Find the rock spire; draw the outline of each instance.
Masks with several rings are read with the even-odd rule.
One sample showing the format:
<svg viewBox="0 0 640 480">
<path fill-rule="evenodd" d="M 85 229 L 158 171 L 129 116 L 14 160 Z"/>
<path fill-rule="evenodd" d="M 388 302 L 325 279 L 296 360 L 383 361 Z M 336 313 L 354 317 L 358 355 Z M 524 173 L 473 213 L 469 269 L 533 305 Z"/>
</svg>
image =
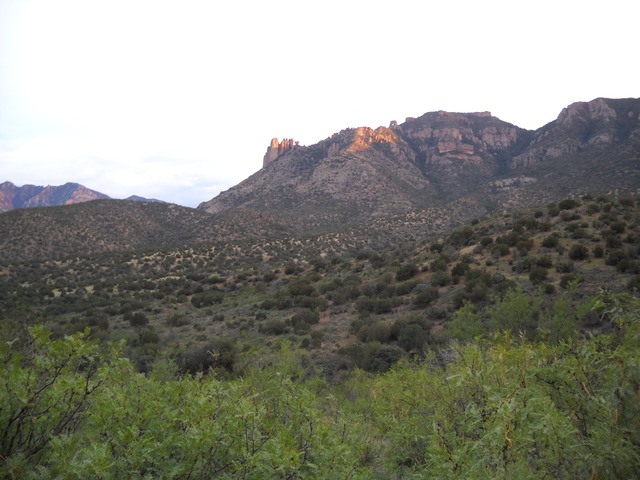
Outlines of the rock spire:
<svg viewBox="0 0 640 480">
<path fill-rule="evenodd" d="M 287 151 L 297 146 L 298 146 L 298 142 L 291 139 L 284 138 L 280 143 L 277 138 L 273 138 L 267 150 L 263 159 L 263 167 L 266 167 L 270 163 L 275 160 Z"/>
</svg>

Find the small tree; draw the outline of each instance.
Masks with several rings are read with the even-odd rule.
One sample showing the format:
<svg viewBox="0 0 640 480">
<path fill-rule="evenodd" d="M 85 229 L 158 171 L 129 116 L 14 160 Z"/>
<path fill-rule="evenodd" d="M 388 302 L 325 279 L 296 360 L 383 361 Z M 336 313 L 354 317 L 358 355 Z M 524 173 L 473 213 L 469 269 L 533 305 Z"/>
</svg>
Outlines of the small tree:
<svg viewBox="0 0 640 480">
<path fill-rule="evenodd" d="M 569 258 L 573 260 L 586 260 L 589 256 L 589 252 L 586 246 L 580 244 L 576 244 L 571 247 L 569 254 Z"/>
<path fill-rule="evenodd" d="M 141 341 L 146 329 L 149 324 L 149 319 L 144 313 L 140 312 L 135 312 L 135 313 L 127 315 L 130 325 L 137 333 L 140 341 Z"/>
</svg>

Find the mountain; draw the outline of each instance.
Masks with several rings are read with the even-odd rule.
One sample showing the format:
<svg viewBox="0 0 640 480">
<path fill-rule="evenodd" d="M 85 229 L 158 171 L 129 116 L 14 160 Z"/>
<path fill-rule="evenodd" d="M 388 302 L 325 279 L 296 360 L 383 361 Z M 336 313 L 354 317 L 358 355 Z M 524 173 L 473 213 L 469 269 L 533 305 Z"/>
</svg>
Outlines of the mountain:
<svg viewBox="0 0 640 480">
<path fill-rule="evenodd" d="M 345 129 L 316 144 L 305 147 L 290 139 L 272 141 L 265 155 L 263 168 L 241 183 L 195 209 L 151 201 L 104 200 L 40 209 L 18 209 L 0 214 L 0 260 L 22 259 L 67 258 L 82 252 L 88 255 L 107 251 L 159 249 L 202 243 L 322 234 L 340 246 L 335 253 L 351 248 L 384 248 L 402 241 L 419 240 L 433 234 L 439 235 L 478 218 L 498 212 L 541 207 L 562 199 L 587 193 L 632 196 L 640 190 L 640 99 L 600 99 L 573 104 L 562 110 L 557 119 L 535 131 L 523 129 L 485 113 L 434 112 L 385 127 Z M 28 204 L 56 187 L 15 186 L 7 181 L 0 186 L 3 209 Z M 68 190 L 76 188 L 75 184 L 67 184 Z"/>
<path fill-rule="evenodd" d="M 389 127 L 346 129 L 314 145 L 302 146 L 290 139 L 272 141 L 265 156 L 262 169 L 236 186 L 201 204 L 198 208 L 213 213 L 240 210 L 268 212 L 300 231 L 326 230 L 339 226 L 361 224 L 377 218 L 423 209 L 441 209 L 458 211 L 463 221 L 501 209 L 538 205 L 572 195 L 621 189 L 635 192 L 640 186 L 640 99 L 599 99 L 575 103 L 563 109 L 557 119 L 534 131 L 523 129 L 492 116 L 489 112 L 467 113 L 431 112 L 417 118 L 407 118 L 403 124 L 392 121 Z"/>
<path fill-rule="evenodd" d="M 151 199 L 143 197 L 136 195 L 132 195 L 123 200 L 133 201 L 144 202 L 159 202 L 164 203 L 164 201 L 157 199 Z"/>
<path fill-rule="evenodd" d="M 85 202 L 98 199 L 105 199 L 110 198 L 106 195 L 101 193 L 87 188 L 77 183 L 67 183 L 61 186 L 45 186 L 26 185 L 19 187 L 8 181 L 0 184 L 0 211 L 6 211 L 21 208 L 66 205 Z"/>
</svg>

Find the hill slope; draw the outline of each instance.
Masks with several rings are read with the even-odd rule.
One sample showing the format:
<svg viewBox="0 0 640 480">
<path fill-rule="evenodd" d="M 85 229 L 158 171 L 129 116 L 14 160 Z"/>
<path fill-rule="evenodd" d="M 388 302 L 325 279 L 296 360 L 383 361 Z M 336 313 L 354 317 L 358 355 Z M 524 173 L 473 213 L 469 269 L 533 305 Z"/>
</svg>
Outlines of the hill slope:
<svg viewBox="0 0 640 480">
<path fill-rule="evenodd" d="M 103 252 L 160 249 L 242 237 L 249 238 L 264 235 L 266 229 L 272 232 L 278 231 L 282 228 L 265 215 L 257 216 L 242 212 L 222 215 L 215 217 L 203 211 L 161 202 L 146 202 L 108 199 L 63 206 L 32 209 L 18 209 L 0 214 L 0 261 L 11 262 L 26 260 L 40 260 L 90 255 Z"/>
</svg>

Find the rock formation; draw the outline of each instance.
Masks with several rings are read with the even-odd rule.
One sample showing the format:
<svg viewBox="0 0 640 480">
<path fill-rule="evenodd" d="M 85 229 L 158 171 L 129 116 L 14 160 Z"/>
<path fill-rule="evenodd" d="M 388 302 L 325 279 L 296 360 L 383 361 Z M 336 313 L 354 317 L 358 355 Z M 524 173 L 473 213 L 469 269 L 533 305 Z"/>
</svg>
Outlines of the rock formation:
<svg viewBox="0 0 640 480">
<path fill-rule="evenodd" d="M 280 143 L 277 138 L 273 138 L 267 150 L 263 159 L 263 167 L 265 167 L 272 162 L 282 155 L 287 151 L 292 149 L 296 146 L 298 146 L 298 142 L 291 139 L 284 138 Z"/>
<path fill-rule="evenodd" d="M 517 168 L 529 166 L 548 160 L 574 154 L 588 148 L 595 146 L 605 147 L 626 140 L 633 132 L 637 132 L 640 125 L 640 102 L 635 99 L 610 99 L 598 98 L 589 102 L 576 102 L 563 109 L 556 120 L 538 130 L 529 148 L 520 154 L 513 157 L 510 163 L 510 168 Z"/>
</svg>

